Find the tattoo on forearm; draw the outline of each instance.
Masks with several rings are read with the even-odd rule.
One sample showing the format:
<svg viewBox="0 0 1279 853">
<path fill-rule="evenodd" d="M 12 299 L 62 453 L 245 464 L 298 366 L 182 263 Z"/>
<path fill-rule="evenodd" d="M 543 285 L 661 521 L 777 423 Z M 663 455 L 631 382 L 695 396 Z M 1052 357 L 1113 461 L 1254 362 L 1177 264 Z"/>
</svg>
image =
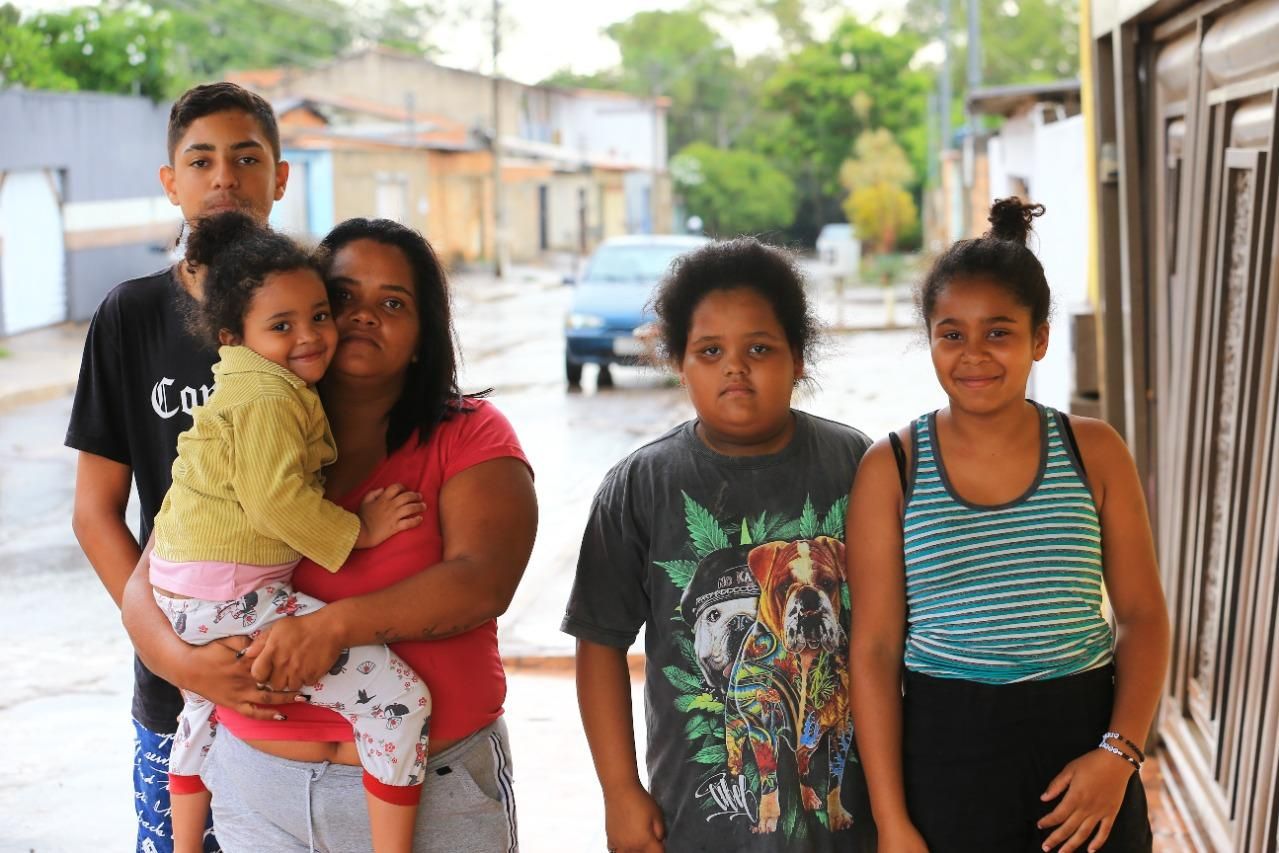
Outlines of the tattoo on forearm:
<svg viewBox="0 0 1279 853">
<path fill-rule="evenodd" d="M 445 628 L 429 626 L 421 630 L 417 636 L 407 636 L 397 631 L 390 629 L 379 630 L 375 632 L 375 637 L 378 643 L 387 645 L 412 640 L 432 640 L 446 638 L 463 632 L 468 629 L 462 625 L 457 625 Z"/>
</svg>

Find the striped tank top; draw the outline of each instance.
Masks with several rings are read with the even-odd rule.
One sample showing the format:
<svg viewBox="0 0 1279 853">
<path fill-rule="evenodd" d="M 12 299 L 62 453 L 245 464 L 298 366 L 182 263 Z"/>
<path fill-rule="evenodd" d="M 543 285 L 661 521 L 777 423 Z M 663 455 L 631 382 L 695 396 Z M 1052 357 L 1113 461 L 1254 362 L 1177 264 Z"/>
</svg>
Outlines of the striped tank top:
<svg viewBox="0 0 1279 853">
<path fill-rule="evenodd" d="M 912 426 L 913 474 L 903 520 L 907 608 L 906 668 L 926 675 L 997 684 L 1062 677 L 1107 664 L 1112 659 L 1113 633 L 1102 613 L 1102 561 L 1100 521 L 1074 449 L 1064 440 L 1058 412 L 1035 403 L 1039 416 L 1041 443 L 1039 473 L 1025 495 L 1002 505 L 980 506 L 961 499 L 950 484 L 936 437 L 936 413 L 921 416 Z"/>
</svg>

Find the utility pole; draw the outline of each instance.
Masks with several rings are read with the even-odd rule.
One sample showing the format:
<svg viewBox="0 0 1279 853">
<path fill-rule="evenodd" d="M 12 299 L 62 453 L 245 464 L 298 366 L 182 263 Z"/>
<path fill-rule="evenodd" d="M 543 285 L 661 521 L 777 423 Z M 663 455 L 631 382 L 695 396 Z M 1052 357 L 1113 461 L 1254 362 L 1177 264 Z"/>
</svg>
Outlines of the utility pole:
<svg viewBox="0 0 1279 853">
<path fill-rule="evenodd" d="M 661 72 L 659 64 L 653 63 L 648 68 L 651 102 L 652 138 L 651 142 L 652 148 L 649 205 L 649 234 L 658 234 L 658 221 L 661 205 L 659 198 L 659 182 L 661 169 L 662 125 L 660 118 L 661 113 L 659 105 L 661 97 Z"/>
<path fill-rule="evenodd" d="M 968 21 L 967 80 L 970 94 L 980 86 L 982 76 L 980 24 L 980 0 L 968 0 L 967 9 Z M 970 127 L 972 120 L 972 114 L 970 110 L 969 115 Z"/>
<path fill-rule="evenodd" d="M 951 111 L 953 97 L 952 90 L 952 69 L 951 65 L 952 35 L 951 0 L 940 0 L 943 11 L 942 37 L 943 45 L 943 67 L 940 84 L 941 94 L 941 130 L 940 151 L 945 152 L 950 150 L 952 144 Z"/>
<path fill-rule="evenodd" d="M 964 205 L 966 230 L 966 236 L 972 236 L 974 230 L 972 196 L 971 190 L 975 182 L 975 174 L 977 151 L 977 137 L 978 129 L 971 105 L 971 97 L 981 85 L 981 76 L 980 0 L 967 0 L 967 92 L 965 100 L 965 107 L 967 131 L 965 138 L 963 181 L 966 192 Z"/>
<path fill-rule="evenodd" d="M 926 187 L 930 188 L 937 187 L 939 180 L 939 161 L 940 151 L 945 148 L 944 137 L 940 144 L 934 135 L 937 129 L 936 118 L 941 108 L 938 94 L 935 90 L 928 93 L 928 100 L 926 132 L 927 172 Z"/>
<path fill-rule="evenodd" d="M 499 72 L 501 0 L 492 0 L 492 141 L 491 139 L 494 225 L 493 239 L 494 253 L 494 276 L 500 280 L 505 273 L 506 235 L 506 216 L 502 178 L 502 164 L 500 138 L 501 131 L 500 82 Z"/>
</svg>

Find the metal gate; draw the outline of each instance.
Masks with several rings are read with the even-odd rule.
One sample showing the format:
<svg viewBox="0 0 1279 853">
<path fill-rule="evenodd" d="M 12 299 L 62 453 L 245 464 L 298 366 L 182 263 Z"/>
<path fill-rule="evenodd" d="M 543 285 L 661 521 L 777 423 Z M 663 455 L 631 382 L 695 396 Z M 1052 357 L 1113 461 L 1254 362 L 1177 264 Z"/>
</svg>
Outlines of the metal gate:
<svg viewBox="0 0 1279 853">
<path fill-rule="evenodd" d="M 1196 831 L 1201 849 L 1275 852 L 1279 839 L 1279 644 L 1276 637 L 1279 615 L 1279 375 L 1279 225 L 1276 214 L 1279 77 L 1279 0 L 1207 0 L 1157 24 L 1127 25 L 1102 41 L 1101 86 L 1111 86 L 1123 184 L 1139 191 L 1121 198 L 1110 225 L 1137 239 L 1102 256 L 1135 283 L 1123 304 L 1138 311 L 1143 335 L 1126 334 L 1123 347 L 1107 348 L 1111 377 L 1121 377 L 1130 437 L 1144 447 L 1161 567 L 1174 625 L 1172 667 L 1159 721 L 1171 794 Z"/>
</svg>

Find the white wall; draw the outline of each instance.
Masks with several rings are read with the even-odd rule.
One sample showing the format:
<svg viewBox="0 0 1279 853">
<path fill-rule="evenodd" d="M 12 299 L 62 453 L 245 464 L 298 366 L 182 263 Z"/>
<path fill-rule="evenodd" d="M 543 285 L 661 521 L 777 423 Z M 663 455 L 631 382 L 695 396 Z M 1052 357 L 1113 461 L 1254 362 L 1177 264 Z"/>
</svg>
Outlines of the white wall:
<svg viewBox="0 0 1279 853">
<path fill-rule="evenodd" d="M 666 166 L 665 113 L 661 110 L 655 110 L 651 102 L 641 99 L 602 94 L 594 95 L 585 90 L 578 90 L 555 98 L 552 123 L 561 136 L 558 143 L 588 158 L 603 158 L 642 169 L 652 169 L 655 161 L 664 172 Z"/>
<path fill-rule="evenodd" d="M 1028 394 L 1043 404 L 1068 412 L 1073 388 L 1074 361 L 1071 315 L 1092 309 L 1087 299 L 1087 204 L 1084 176 L 1084 128 L 1082 116 L 1041 124 L 1035 112 L 1010 119 L 987 146 L 991 200 L 1020 192 L 1018 183 L 1025 183 L 1030 200 L 1045 205 L 1046 215 L 1036 220 L 1030 246 L 1042 262 L 1053 298 L 1049 352 L 1032 372 Z"/>
<path fill-rule="evenodd" d="M 1026 179 L 1033 173 L 1037 157 L 1042 153 L 1039 147 L 1038 130 L 1032 112 L 1008 119 L 1000 131 L 999 137 L 1002 147 L 1002 157 L 1005 171 L 1008 175 Z"/>
<path fill-rule="evenodd" d="M 1087 298 L 1088 247 L 1083 116 L 1063 120 L 1037 126 L 1034 137 L 1034 159 L 1029 186 L 1033 200 L 1044 205 L 1047 213 L 1034 224 L 1039 241 L 1031 244 L 1044 266 L 1054 300 L 1054 314 L 1048 354 L 1036 368 L 1032 377 L 1033 395 L 1042 403 L 1068 411 L 1072 391 L 1074 358 L 1071 337 L 1071 314 L 1092 310 Z"/>
</svg>

